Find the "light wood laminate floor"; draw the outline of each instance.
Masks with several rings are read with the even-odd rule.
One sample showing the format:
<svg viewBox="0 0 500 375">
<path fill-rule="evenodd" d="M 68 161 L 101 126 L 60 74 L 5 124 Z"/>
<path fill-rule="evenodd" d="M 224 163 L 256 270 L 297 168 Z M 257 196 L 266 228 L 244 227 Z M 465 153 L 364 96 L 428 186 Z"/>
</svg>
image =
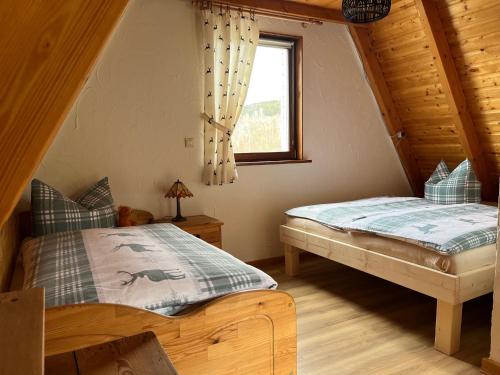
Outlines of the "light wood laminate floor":
<svg viewBox="0 0 500 375">
<path fill-rule="evenodd" d="M 278 281 L 281 290 L 286 290 L 296 299 L 298 318 L 298 375 L 377 374 L 479 374 L 480 359 L 489 355 L 490 327 L 492 300 L 490 294 L 464 304 L 461 351 L 451 358 L 433 349 L 436 300 L 410 290 L 322 258 L 308 257 L 301 264 L 301 275 L 292 278 L 285 275 L 283 265 L 261 267 Z"/>
</svg>

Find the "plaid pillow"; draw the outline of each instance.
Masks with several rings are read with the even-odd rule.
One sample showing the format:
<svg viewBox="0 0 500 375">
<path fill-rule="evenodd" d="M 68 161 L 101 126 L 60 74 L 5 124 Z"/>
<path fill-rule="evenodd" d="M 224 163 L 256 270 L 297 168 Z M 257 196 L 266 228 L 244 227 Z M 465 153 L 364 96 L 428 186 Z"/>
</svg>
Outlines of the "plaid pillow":
<svg viewBox="0 0 500 375">
<path fill-rule="evenodd" d="M 116 226 L 116 216 L 113 203 L 113 200 L 108 182 L 108 178 L 104 178 L 89 189 L 75 201 L 68 198 L 50 186 L 36 179 L 32 180 L 31 198 L 33 229 L 33 234 L 37 236 L 60 232 L 94 228 L 106 228 Z"/>
<path fill-rule="evenodd" d="M 442 160 L 436 169 L 429 179 L 425 184 L 425 198 L 433 202 L 440 204 L 481 203 L 481 184 L 477 179 L 473 170 L 470 162 L 466 159 L 452 172 L 446 175 L 448 169 Z"/>
<path fill-rule="evenodd" d="M 450 173 L 448 168 L 444 160 L 441 160 L 433 173 L 430 177 L 427 183 L 435 184 L 448 177 Z"/>
</svg>

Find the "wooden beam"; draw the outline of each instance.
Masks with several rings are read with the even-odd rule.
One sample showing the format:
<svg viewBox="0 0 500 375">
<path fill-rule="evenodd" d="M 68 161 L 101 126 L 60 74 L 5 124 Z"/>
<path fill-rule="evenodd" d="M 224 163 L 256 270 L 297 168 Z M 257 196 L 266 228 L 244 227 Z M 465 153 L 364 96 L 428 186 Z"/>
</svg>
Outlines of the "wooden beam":
<svg viewBox="0 0 500 375">
<path fill-rule="evenodd" d="M 418 10 L 423 27 L 426 34 L 439 76 L 441 85 L 448 102 L 449 108 L 456 127 L 457 133 L 466 156 L 471 161 L 478 178 L 483 183 L 483 198 L 487 200 L 495 198 L 495 190 L 493 182 L 488 170 L 486 161 L 481 148 L 472 117 L 470 113 L 462 85 L 439 14 L 434 0 L 416 0 L 415 3 Z"/>
<path fill-rule="evenodd" d="M 355 27 L 351 25 L 349 28 L 351 35 L 356 45 L 369 81 L 379 106 L 387 128 L 392 137 L 392 139 L 397 151 L 409 182 L 415 195 L 419 196 L 423 196 L 423 183 L 416 159 L 412 155 L 409 143 L 406 138 L 401 139 L 397 139 L 396 134 L 404 131 L 396 107 L 386 83 L 384 76 L 377 58 L 372 48 L 369 33 L 369 29 Z"/>
<path fill-rule="evenodd" d="M 489 375 L 500 375 L 500 238 L 497 236 L 497 246 L 496 269 L 493 291 L 493 302 L 491 326 L 491 336 L 490 354 L 489 358 L 483 358 L 481 371 Z M 500 199 L 498 205 L 500 213 Z"/>
<path fill-rule="evenodd" d="M 51 143 L 66 115 L 83 85 L 98 55 L 121 16 L 129 0 L 53 0 L 49 1 L 17 0 L 0 2 L 0 228 L 4 224 L 16 205 L 21 194 Z"/>
<path fill-rule="evenodd" d="M 340 9 L 328 8 L 285 0 L 214 0 L 213 3 L 228 4 L 234 6 L 238 6 L 247 9 L 253 9 L 259 12 L 263 12 L 278 16 L 284 15 L 307 18 L 322 21 L 340 23 L 347 23 Z"/>
</svg>

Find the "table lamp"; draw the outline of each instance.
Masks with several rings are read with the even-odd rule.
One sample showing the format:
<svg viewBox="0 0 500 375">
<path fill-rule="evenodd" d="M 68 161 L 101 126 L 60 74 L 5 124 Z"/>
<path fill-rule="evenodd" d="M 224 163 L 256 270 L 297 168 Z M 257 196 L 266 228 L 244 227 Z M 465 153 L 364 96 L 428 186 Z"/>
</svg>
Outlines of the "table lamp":
<svg viewBox="0 0 500 375">
<path fill-rule="evenodd" d="M 177 222 L 186 220 L 186 218 L 181 216 L 180 198 L 193 197 L 193 195 L 185 185 L 178 179 L 172 186 L 168 192 L 166 193 L 165 198 L 176 198 L 177 208 L 177 212 L 176 217 L 173 218 L 172 221 Z"/>
</svg>

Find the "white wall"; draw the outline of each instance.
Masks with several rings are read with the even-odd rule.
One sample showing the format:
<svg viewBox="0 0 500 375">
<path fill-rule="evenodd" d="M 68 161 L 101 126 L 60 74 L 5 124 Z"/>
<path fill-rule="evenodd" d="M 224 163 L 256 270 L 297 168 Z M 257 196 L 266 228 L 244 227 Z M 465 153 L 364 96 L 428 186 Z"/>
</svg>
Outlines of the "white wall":
<svg viewBox="0 0 500 375">
<path fill-rule="evenodd" d="M 303 28 L 300 23 L 261 18 L 261 30 L 304 36 L 304 155 L 313 163 L 266 166 L 247 166 L 239 168 L 240 180 L 235 184 L 224 186 L 206 186 L 201 183 L 202 165 L 202 68 L 199 24 L 196 11 L 189 0 L 136 0 L 131 2 L 123 20 L 108 45 L 35 176 L 72 196 L 103 176 L 109 176 L 116 203 L 151 210 L 156 216 L 174 213 L 174 203 L 164 199 L 163 194 L 177 177 L 181 178 L 196 196 L 182 202 L 184 214 L 206 213 L 224 221 L 223 238 L 224 248 L 245 261 L 282 255 L 277 231 L 285 209 L 301 205 L 345 200 L 378 195 L 409 195 L 410 190 L 402 169 L 361 69 L 345 27 L 333 24 Z M 184 137 L 194 137 L 195 149 L 184 149 Z M 29 196 L 28 189 L 24 196 L 24 206 Z"/>
</svg>

